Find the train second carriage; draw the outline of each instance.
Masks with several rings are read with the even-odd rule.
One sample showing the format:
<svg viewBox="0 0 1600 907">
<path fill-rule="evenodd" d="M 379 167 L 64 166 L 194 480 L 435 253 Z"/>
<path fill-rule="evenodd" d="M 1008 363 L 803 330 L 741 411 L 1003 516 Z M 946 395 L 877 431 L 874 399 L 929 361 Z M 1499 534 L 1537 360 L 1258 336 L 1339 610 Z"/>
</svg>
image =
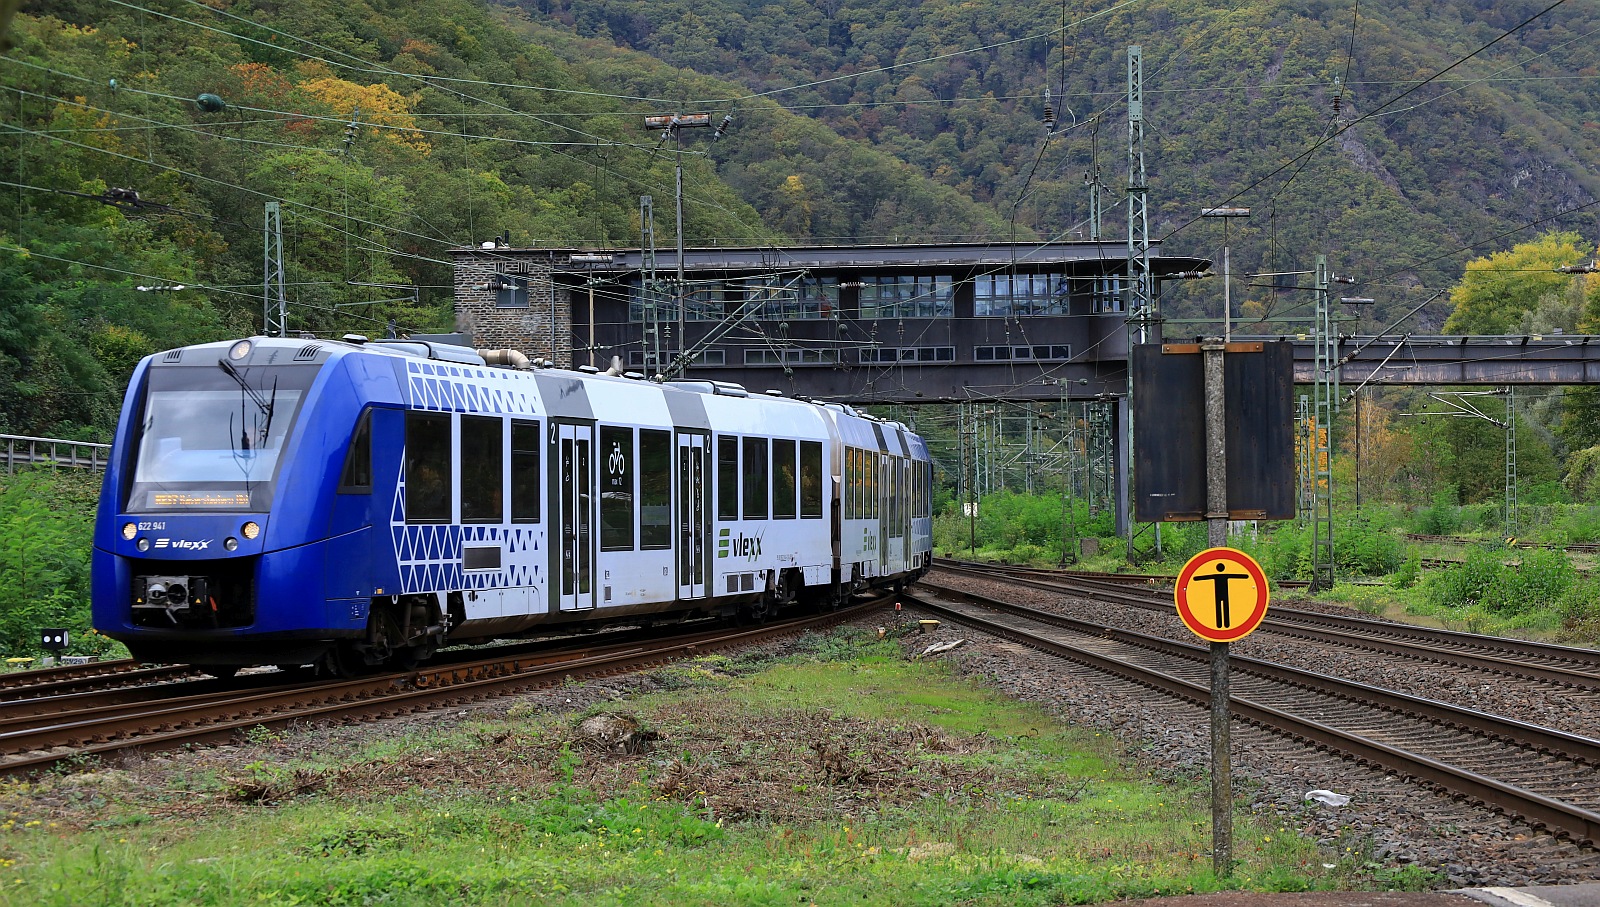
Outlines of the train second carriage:
<svg viewBox="0 0 1600 907">
<path fill-rule="evenodd" d="M 93 623 L 143 661 L 199 664 L 220 674 L 253 664 L 319 664 L 336 673 L 423 660 L 445 645 L 717 613 L 760 619 L 790 604 L 830 607 L 863 587 L 906 584 L 929 567 L 931 466 L 924 441 L 900 424 L 871 418 L 846 407 L 750 393 L 736 386 L 700 380 L 657 383 L 595 372 L 491 365 L 474 350 L 418 341 L 298 340 L 259 337 L 171 350 L 144 359 L 130 380 L 100 501 L 93 564 Z"/>
</svg>

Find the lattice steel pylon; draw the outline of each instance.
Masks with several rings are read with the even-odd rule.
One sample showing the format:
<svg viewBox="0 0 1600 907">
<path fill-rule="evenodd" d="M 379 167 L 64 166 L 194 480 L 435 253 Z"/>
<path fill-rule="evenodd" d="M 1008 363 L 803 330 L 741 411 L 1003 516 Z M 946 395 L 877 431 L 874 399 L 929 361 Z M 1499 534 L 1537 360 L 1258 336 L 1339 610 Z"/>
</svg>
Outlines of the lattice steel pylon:
<svg viewBox="0 0 1600 907">
<path fill-rule="evenodd" d="M 1505 439 L 1505 503 L 1504 522 L 1505 532 L 1509 535 L 1514 535 L 1518 528 L 1518 478 L 1517 445 L 1515 428 L 1516 416 L 1514 386 L 1505 386 L 1504 391 L 1506 396 Z"/>
<path fill-rule="evenodd" d="M 659 287 L 656 265 L 655 233 L 653 219 L 653 197 L 644 194 L 640 199 L 642 278 L 640 291 L 642 308 L 643 346 L 645 374 L 652 377 L 662 372 L 666 364 L 665 346 L 662 335 Z"/>
<path fill-rule="evenodd" d="M 1309 395 L 1300 394 L 1297 401 L 1295 430 L 1298 484 L 1297 510 L 1300 523 L 1305 524 L 1311 520 L 1314 508 L 1313 490 L 1315 481 L 1312 467 L 1315 432 Z"/>
<path fill-rule="evenodd" d="M 1332 420 L 1338 408 L 1338 339 L 1329 290 L 1330 283 L 1326 255 L 1317 255 L 1315 281 L 1316 309 L 1314 379 L 1315 383 L 1312 509 L 1312 567 L 1311 590 L 1315 592 L 1333 588 L 1335 570 L 1332 507 Z"/>
<path fill-rule="evenodd" d="M 264 220 L 263 297 L 263 335 L 268 336 L 287 337 L 287 318 L 286 281 L 283 260 L 283 246 L 280 202 L 270 201 L 265 204 Z"/>
<path fill-rule="evenodd" d="M 1096 401 L 1087 404 L 1088 442 L 1086 477 L 1086 493 L 1090 514 L 1095 515 L 1115 506 L 1115 479 L 1114 422 L 1112 404 Z"/>
<path fill-rule="evenodd" d="M 1130 358 L 1134 339 L 1131 333 L 1136 322 L 1138 328 L 1138 342 L 1145 342 L 1155 314 L 1149 264 L 1148 185 L 1144 151 L 1142 87 L 1142 47 L 1132 44 L 1128 50 L 1128 173 L 1127 228 L 1128 232 L 1125 298 L 1125 310 Z M 1132 410 L 1135 391 L 1131 367 L 1128 374 L 1126 433 L 1123 438 L 1121 465 L 1124 470 L 1131 470 L 1131 454 L 1134 444 Z M 1118 501 L 1118 518 L 1126 528 L 1127 556 L 1130 562 L 1135 558 L 1134 540 L 1133 497 L 1130 480 L 1126 498 Z M 1155 323 L 1155 341 L 1160 339 L 1159 321 Z"/>
</svg>

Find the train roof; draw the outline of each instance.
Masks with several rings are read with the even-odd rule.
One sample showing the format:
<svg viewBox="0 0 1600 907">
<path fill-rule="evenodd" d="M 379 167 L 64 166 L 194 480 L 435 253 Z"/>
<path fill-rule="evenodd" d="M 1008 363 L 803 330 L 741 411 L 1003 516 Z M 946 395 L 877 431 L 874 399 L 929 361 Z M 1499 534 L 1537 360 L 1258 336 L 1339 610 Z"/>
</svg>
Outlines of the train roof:
<svg viewBox="0 0 1600 907">
<path fill-rule="evenodd" d="M 261 336 L 194 345 L 152 354 L 152 364 L 170 365 L 197 363 L 212 364 L 207 352 L 228 356 L 243 365 L 260 365 L 292 362 L 321 365 L 336 355 L 359 352 L 526 372 L 561 373 L 588 381 L 647 384 L 664 390 L 721 397 L 757 399 L 813 407 L 915 436 L 914 432 L 902 423 L 878 417 L 841 403 L 786 396 L 774 389 L 760 394 L 735 383 L 704 379 L 686 379 L 647 383 L 642 374 L 631 372 L 621 374 L 602 372 L 589 365 L 566 370 L 513 351 L 492 351 L 489 358 L 480 350 L 434 340 L 405 338 L 372 340 L 352 333 L 336 340 L 316 337 L 285 338 Z M 511 354 L 506 361 L 527 363 L 521 366 L 492 361 L 494 354 Z"/>
</svg>

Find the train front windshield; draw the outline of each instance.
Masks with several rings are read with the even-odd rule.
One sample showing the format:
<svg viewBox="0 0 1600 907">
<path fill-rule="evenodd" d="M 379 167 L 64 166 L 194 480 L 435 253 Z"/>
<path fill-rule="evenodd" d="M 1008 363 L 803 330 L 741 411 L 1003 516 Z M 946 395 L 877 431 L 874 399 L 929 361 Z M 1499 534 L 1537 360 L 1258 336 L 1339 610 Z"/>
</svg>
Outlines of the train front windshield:
<svg viewBox="0 0 1600 907">
<path fill-rule="evenodd" d="M 212 366 L 156 366 L 150 370 L 126 512 L 265 511 L 271 506 L 272 487 L 302 402 L 318 369 L 315 365 L 238 367 L 224 361 Z"/>
</svg>

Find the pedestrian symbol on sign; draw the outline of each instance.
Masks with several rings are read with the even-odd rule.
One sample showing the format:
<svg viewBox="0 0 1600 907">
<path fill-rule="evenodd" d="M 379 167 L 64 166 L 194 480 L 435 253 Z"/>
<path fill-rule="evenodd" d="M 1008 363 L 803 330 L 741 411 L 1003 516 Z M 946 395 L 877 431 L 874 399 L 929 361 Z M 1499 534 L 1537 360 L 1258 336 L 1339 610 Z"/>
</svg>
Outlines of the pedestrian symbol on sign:
<svg viewBox="0 0 1600 907">
<path fill-rule="evenodd" d="M 1262 568 L 1248 554 L 1229 548 L 1212 548 L 1201 552 L 1184 565 L 1175 587 L 1175 598 L 1179 615 L 1187 626 L 1200 637 L 1211 642 L 1231 642 L 1244 637 L 1254 630 L 1265 616 L 1269 598 L 1268 584 Z"/>
</svg>

